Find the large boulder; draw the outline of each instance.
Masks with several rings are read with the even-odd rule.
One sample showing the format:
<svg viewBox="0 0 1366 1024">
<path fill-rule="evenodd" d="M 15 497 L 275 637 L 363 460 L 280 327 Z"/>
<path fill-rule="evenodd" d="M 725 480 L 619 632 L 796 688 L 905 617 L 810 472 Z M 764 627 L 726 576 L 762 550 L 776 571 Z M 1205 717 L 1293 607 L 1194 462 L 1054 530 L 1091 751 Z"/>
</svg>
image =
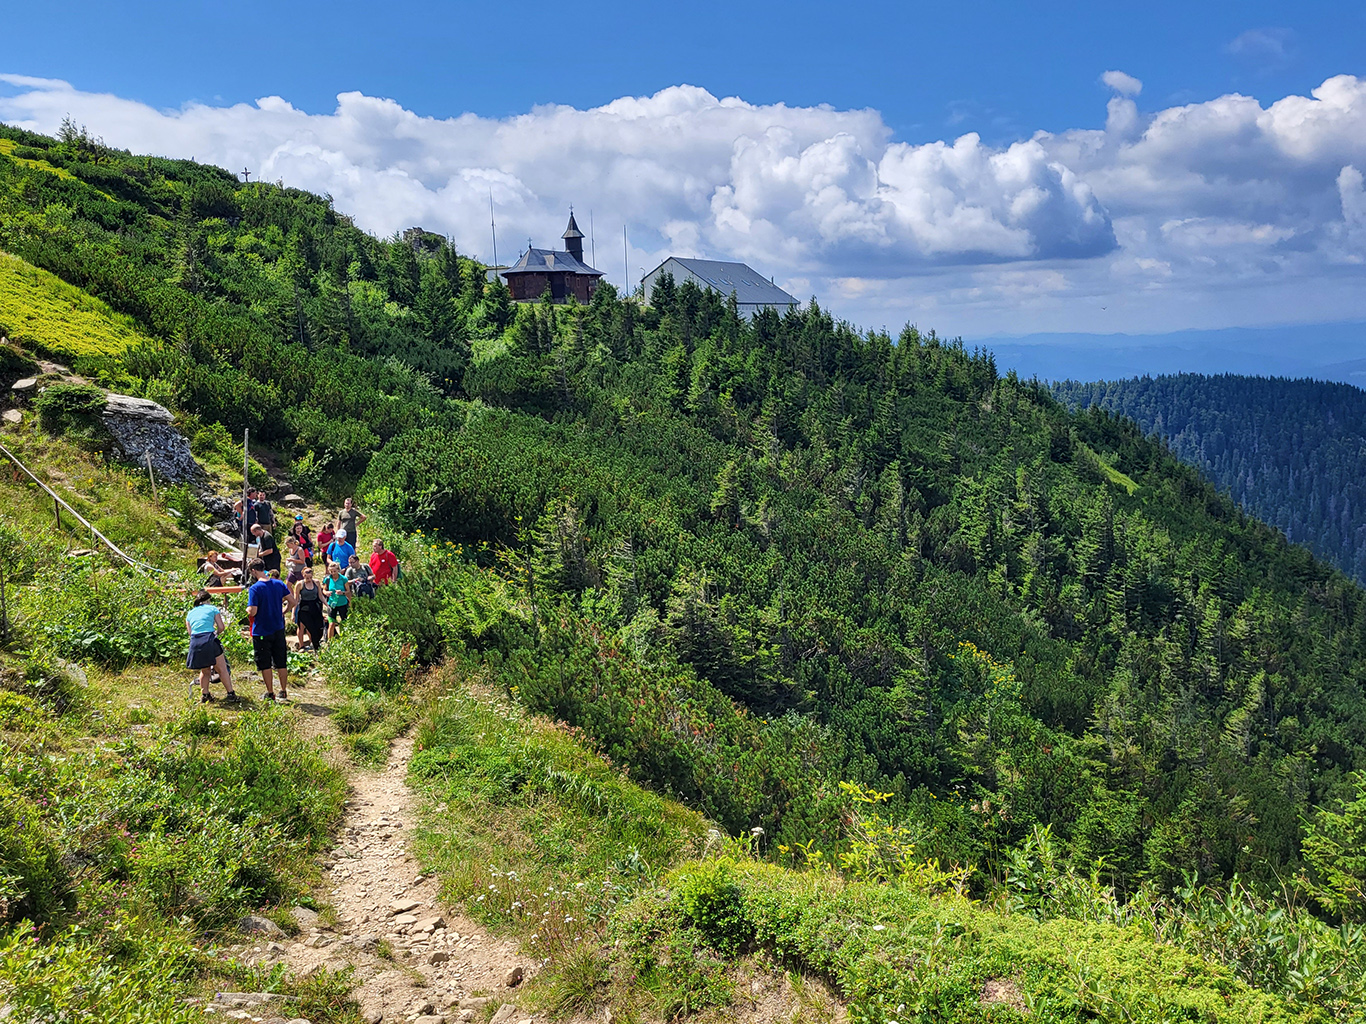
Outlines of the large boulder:
<svg viewBox="0 0 1366 1024">
<path fill-rule="evenodd" d="M 163 406 L 146 399 L 110 393 L 100 420 L 113 439 L 121 457 L 128 462 L 145 466 L 149 455 L 159 482 L 192 483 L 200 481 L 205 475 L 191 452 L 189 442 L 175 427 L 173 414 Z"/>
</svg>

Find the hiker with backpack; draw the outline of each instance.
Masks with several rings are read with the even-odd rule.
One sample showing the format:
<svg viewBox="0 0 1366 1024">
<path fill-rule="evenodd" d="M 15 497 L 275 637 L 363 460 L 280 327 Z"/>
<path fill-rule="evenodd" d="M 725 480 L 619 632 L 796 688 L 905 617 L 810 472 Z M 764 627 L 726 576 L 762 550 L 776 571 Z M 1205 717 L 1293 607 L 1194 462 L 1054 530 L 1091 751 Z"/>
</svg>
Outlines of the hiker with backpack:
<svg viewBox="0 0 1366 1024">
<path fill-rule="evenodd" d="M 341 572 L 341 566 L 334 560 L 328 567 L 328 574 L 323 581 L 323 586 L 327 596 L 327 611 L 329 623 L 328 639 L 335 639 L 339 632 L 340 625 L 348 618 L 350 600 L 354 595 L 353 585 Z"/>
<path fill-rule="evenodd" d="M 328 561 L 337 563 L 344 571 L 350 564 L 350 558 L 356 554 L 356 549 L 348 540 L 348 534 L 344 531 L 339 531 L 326 551 Z"/>
</svg>

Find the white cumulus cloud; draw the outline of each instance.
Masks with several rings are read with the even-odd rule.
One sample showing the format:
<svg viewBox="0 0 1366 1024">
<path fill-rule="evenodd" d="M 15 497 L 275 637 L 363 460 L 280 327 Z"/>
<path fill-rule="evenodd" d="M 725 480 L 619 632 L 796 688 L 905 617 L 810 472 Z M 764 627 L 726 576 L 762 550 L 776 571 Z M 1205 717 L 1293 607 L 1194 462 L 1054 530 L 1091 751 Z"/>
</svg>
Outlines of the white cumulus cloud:
<svg viewBox="0 0 1366 1024">
<path fill-rule="evenodd" d="M 192 157 L 330 195 L 363 226 L 384 235 L 417 223 L 450 235 L 462 249 L 489 259 L 489 199 L 497 209 L 500 257 L 508 260 L 530 237 L 538 246 L 556 243 L 570 203 L 605 238 L 596 261 L 617 283 L 670 254 L 741 258 L 806 296 L 813 290 L 854 320 L 877 325 L 909 318 L 945 331 L 1147 329 L 1366 316 L 1362 260 L 1366 229 L 1366 79 L 1331 77 L 1308 96 L 1286 96 L 1266 105 L 1244 94 L 1149 111 L 1139 109 L 1140 80 L 1112 69 L 1099 77 L 1111 91 L 1102 128 L 1080 128 L 992 146 L 973 133 L 945 140 L 897 140 L 877 111 L 753 104 L 685 84 L 585 110 L 549 104 L 509 118 L 419 116 L 394 100 L 347 92 L 328 113 L 303 112 L 279 96 L 223 107 L 194 102 L 170 111 L 51 79 L 0 74 L 0 120 L 52 134 L 67 113 L 112 144 L 140 152 Z M 633 245 L 623 268 L 620 235 L 625 223 Z"/>
</svg>

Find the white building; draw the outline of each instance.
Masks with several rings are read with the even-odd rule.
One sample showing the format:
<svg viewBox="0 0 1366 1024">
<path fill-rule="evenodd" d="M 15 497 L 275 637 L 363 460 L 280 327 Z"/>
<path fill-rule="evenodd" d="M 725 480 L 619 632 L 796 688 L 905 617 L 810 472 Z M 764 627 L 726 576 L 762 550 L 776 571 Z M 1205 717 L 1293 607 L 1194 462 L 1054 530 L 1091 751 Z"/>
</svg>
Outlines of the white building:
<svg viewBox="0 0 1366 1024">
<path fill-rule="evenodd" d="M 799 305 L 798 300 L 743 263 L 676 257 L 670 257 L 641 279 L 645 302 L 649 304 L 655 284 L 666 274 L 672 275 L 675 285 L 690 281 L 703 290 L 710 289 L 727 299 L 734 292 L 741 315 L 752 316 L 761 309 L 772 308 L 783 314 Z"/>
</svg>

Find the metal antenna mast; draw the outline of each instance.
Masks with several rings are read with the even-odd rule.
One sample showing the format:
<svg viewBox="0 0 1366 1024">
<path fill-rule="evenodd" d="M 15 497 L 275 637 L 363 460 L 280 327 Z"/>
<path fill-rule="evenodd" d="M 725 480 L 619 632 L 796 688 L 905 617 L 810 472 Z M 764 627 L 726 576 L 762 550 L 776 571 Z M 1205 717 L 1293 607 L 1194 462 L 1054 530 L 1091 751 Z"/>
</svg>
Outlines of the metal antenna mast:
<svg viewBox="0 0 1366 1024">
<path fill-rule="evenodd" d="M 590 248 L 591 258 L 594 266 L 596 266 L 595 243 L 595 238 L 593 224 L 593 212 L 590 207 Z"/>
<path fill-rule="evenodd" d="M 629 293 L 629 262 L 627 238 L 627 229 L 625 224 L 623 224 L 623 259 L 624 281 L 627 292 Z"/>
<path fill-rule="evenodd" d="M 494 215 L 494 209 L 492 193 L 490 186 L 489 192 L 491 223 L 491 230 L 493 249 L 493 262 L 495 269 L 498 265 L 496 245 L 496 221 Z"/>
</svg>

